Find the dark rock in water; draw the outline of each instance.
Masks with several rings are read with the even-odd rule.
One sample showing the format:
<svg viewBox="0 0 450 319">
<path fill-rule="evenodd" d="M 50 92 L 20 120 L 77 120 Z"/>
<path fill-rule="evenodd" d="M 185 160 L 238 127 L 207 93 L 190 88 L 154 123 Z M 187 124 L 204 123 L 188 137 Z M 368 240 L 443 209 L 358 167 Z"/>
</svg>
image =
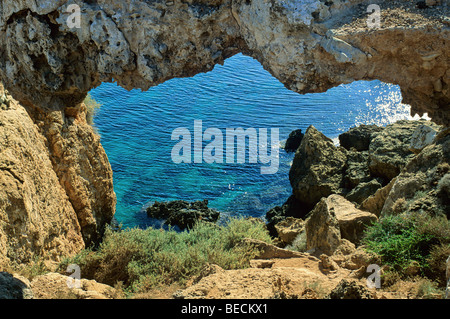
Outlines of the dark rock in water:
<svg viewBox="0 0 450 319">
<path fill-rule="evenodd" d="M 299 130 L 295 130 L 290 133 L 288 138 L 286 141 L 285 146 L 284 148 L 286 152 L 295 152 L 298 148 L 299 147 L 304 136 L 301 129 L 297 129 Z"/>
<path fill-rule="evenodd" d="M 181 229 L 192 228 L 199 220 L 216 223 L 221 213 L 208 207 L 208 200 L 189 202 L 181 200 L 175 200 L 177 201 L 163 202 L 156 202 L 151 206 L 147 208 L 147 216 L 151 218 L 162 219 L 166 219 L 165 224 L 173 226 L 177 226 Z"/>
<path fill-rule="evenodd" d="M 340 145 L 348 150 L 349 150 L 353 147 L 358 151 L 367 151 L 369 148 L 370 142 L 373 136 L 373 134 L 382 131 L 384 127 L 379 127 L 375 125 L 360 125 L 360 126 L 352 128 L 348 131 L 339 135 Z"/>
</svg>

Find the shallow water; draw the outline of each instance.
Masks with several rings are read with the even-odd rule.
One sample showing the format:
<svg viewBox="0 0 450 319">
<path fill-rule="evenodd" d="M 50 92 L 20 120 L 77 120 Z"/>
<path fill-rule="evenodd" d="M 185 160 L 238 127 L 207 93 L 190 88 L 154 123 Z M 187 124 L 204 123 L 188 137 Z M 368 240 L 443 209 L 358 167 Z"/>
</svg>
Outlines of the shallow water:
<svg viewBox="0 0 450 319">
<path fill-rule="evenodd" d="M 265 70 L 256 60 L 239 54 L 225 61 L 223 66 L 217 65 L 213 71 L 190 78 L 174 79 L 144 92 L 139 90 L 127 91 L 114 84 L 106 83 L 91 91 L 91 95 L 102 105 L 94 119 L 95 125 L 102 138 L 102 143 L 108 155 L 114 174 L 114 185 L 118 200 L 116 218 L 124 227 L 145 226 L 150 224 L 142 209 L 156 200 L 161 201 L 182 199 L 190 201 L 208 199 L 210 207 L 226 212 L 261 217 L 272 207 L 283 203 L 291 193 L 288 174 L 293 155 L 279 150 L 279 168 L 276 174 L 261 175 L 261 163 L 250 164 L 248 160 L 243 164 L 173 163 L 171 155 L 172 149 L 179 142 L 170 138 L 176 128 L 184 127 L 194 134 L 194 120 L 202 120 L 203 131 L 208 128 L 218 128 L 225 136 L 226 128 L 279 128 L 279 139 L 284 141 L 292 130 L 300 128 L 304 132 L 310 124 L 336 141 L 339 134 L 358 124 L 386 125 L 401 119 L 411 119 L 409 106 L 401 103 L 400 89 L 396 86 L 375 81 L 365 82 L 361 81 L 331 89 L 325 93 L 301 95 L 288 90 Z"/>
</svg>

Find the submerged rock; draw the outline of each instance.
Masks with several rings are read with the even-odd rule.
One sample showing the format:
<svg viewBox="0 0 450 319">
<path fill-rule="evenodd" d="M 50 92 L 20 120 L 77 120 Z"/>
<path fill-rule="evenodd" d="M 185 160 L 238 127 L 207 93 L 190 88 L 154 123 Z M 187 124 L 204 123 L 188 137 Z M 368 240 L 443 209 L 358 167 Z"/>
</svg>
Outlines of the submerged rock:
<svg viewBox="0 0 450 319">
<path fill-rule="evenodd" d="M 161 219 L 165 219 L 165 223 L 172 226 L 177 226 L 181 229 L 192 228 L 199 220 L 216 223 L 221 213 L 208 207 L 208 200 L 189 202 L 181 200 L 174 200 L 176 201 L 164 202 L 156 202 L 151 206 L 147 208 L 147 216 L 151 218 Z"/>
</svg>

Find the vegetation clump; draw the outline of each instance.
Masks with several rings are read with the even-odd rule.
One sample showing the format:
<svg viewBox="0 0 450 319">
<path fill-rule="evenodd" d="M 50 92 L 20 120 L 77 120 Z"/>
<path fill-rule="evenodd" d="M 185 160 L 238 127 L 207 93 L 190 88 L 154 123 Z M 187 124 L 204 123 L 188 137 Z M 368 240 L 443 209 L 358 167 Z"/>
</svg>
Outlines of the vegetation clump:
<svg viewBox="0 0 450 319">
<path fill-rule="evenodd" d="M 254 258 L 259 251 L 249 245 L 239 245 L 244 238 L 256 239 L 271 243 L 271 239 L 263 223 L 258 223 L 249 219 L 237 218 L 232 218 L 222 226 L 206 222 L 198 222 L 193 228 L 180 232 L 150 228 L 144 229 L 134 228 L 115 232 L 107 230 L 103 241 L 97 250 L 87 249 L 74 257 L 66 260 L 60 266 L 63 270 L 70 264 L 80 265 L 82 278 L 94 279 L 99 282 L 114 286 L 120 282 L 128 293 L 143 293 L 162 285 L 178 284 L 183 285 L 191 278 L 200 274 L 202 269 L 208 264 L 215 264 L 225 269 L 236 269 L 248 267 L 250 259 Z"/>
</svg>

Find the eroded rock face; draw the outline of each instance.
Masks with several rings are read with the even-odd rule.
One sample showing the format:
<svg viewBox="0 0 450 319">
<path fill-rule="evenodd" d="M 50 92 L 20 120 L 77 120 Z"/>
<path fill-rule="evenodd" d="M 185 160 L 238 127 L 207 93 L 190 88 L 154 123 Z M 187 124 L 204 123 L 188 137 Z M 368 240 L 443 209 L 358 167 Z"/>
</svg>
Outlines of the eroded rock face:
<svg viewBox="0 0 450 319">
<path fill-rule="evenodd" d="M 0 96 L 4 96 L 7 102 L 0 104 L 0 265 L 13 261 L 19 263 L 29 263 L 37 256 L 46 261 L 57 262 L 64 256 L 72 256 L 85 247 L 98 243 L 106 226 L 111 220 L 115 211 L 116 198 L 113 188 L 112 171 L 105 153 L 92 127 L 86 123 L 85 105 L 47 113 L 35 108 L 25 108 L 6 93 L 0 83 Z"/>
<path fill-rule="evenodd" d="M 299 93 L 322 92 L 340 84 L 360 80 L 376 79 L 400 85 L 405 103 L 412 104 L 412 113 L 422 114 L 426 112 L 437 122 L 448 126 L 450 122 L 449 58 L 450 34 L 446 18 L 448 8 L 446 2 L 421 11 L 411 2 L 378 1 L 381 11 L 381 25 L 372 29 L 368 24 L 367 1 L 362 0 L 336 1 L 302 0 L 280 1 L 247 0 L 179 1 L 121 1 L 109 0 L 87 1 L 62 0 L 12 1 L 2 0 L 0 7 L 0 78 L 16 98 L 27 105 L 35 105 L 45 110 L 72 107 L 81 102 L 88 91 L 102 82 L 114 80 L 126 89 L 139 88 L 144 90 L 174 77 L 184 77 L 211 70 L 227 58 L 239 52 L 252 56 L 288 88 Z M 79 5 L 81 10 L 80 28 L 71 28 L 67 22 L 73 12 L 66 9 L 73 4 Z"/>
</svg>

